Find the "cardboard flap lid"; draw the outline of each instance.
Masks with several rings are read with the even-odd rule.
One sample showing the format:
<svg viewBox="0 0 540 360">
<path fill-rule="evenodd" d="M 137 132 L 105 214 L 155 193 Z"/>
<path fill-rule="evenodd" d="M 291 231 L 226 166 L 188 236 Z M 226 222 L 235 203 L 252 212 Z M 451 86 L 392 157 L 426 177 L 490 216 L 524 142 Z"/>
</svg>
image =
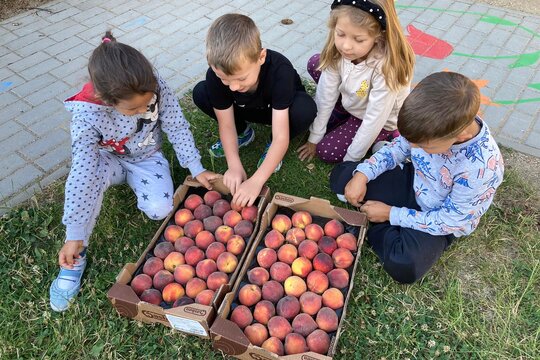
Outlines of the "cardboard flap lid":
<svg viewBox="0 0 540 360">
<path fill-rule="evenodd" d="M 211 327 L 211 336 L 213 341 L 213 345 L 215 349 L 221 350 L 227 354 L 234 355 L 242 354 L 248 349 L 250 342 L 240 328 L 234 323 L 229 320 L 219 317 L 217 317 Z"/>
<path fill-rule="evenodd" d="M 117 274 L 116 281 L 118 283 L 125 284 L 129 283 L 132 279 L 133 275 L 138 267 L 137 264 L 131 263 L 127 263 L 122 269 L 118 275 Z"/>
<path fill-rule="evenodd" d="M 218 177 L 213 181 L 212 180 L 212 185 L 213 189 L 223 194 L 229 194 L 230 192 L 229 188 L 223 183 L 223 175 L 219 174 L 218 173 Z M 193 187 L 202 187 L 203 185 L 191 176 L 187 176 L 183 183 L 185 185 Z M 265 197 L 269 194 L 270 190 L 265 184 L 261 190 L 259 197 Z"/>
<path fill-rule="evenodd" d="M 138 312 L 137 305 L 140 301 L 139 297 L 135 294 L 131 287 L 117 283 L 115 283 L 110 289 L 107 293 L 107 296 L 118 312 L 120 314 L 124 316 L 132 318 L 137 316 Z"/>
</svg>

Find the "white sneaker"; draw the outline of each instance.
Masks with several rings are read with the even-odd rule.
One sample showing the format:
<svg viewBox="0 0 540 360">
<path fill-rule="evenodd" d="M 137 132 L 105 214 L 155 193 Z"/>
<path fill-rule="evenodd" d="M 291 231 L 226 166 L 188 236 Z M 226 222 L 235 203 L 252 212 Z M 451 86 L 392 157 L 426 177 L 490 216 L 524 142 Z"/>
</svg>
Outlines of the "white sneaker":
<svg viewBox="0 0 540 360">
<path fill-rule="evenodd" d="M 382 148 L 390 143 L 391 142 L 387 141 L 382 140 L 384 141 L 379 141 L 375 143 L 372 147 L 372 152 L 373 154 L 377 152 Z"/>
</svg>

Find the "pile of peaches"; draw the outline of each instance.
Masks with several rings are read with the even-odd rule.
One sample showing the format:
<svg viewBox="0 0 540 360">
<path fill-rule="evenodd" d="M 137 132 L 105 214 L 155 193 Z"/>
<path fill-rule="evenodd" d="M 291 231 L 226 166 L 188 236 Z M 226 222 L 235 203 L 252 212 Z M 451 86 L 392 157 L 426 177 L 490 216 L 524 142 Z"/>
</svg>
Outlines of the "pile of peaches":
<svg viewBox="0 0 540 360">
<path fill-rule="evenodd" d="M 253 232 L 258 212 L 257 206 L 231 209 L 231 205 L 218 191 L 208 191 L 202 197 L 196 194 L 189 195 L 185 200 L 182 208 L 176 211 L 173 224 L 168 225 L 163 232 L 163 241 L 157 243 L 153 250 L 153 255 L 145 261 L 141 273 L 134 277 L 130 284 L 132 288 L 142 301 L 161 306 L 164 301 L 166 307 L 174 307 L 194 303 L 210 305 L 216 291 L 221 285 L 229 283 L 229 276 L 237 269 L 240 254 L 244 251 L 247 241 Z"/>
<path fill-rule="evenodd" d="M 290 218 L 284 214 L 276 214 L 271 223 L 271 227 L 264 237 L 264 247 L 260 246 L 256 256 L 238 293 L 234 308 L 229 319 L 238 325 L 252 344 L 259 346 L 279 355 L 294 354 L 311 351 L 327 355 L 331 339 L 330 334 L 338 329 L 339 319 L 343 307 L 357 248 L 357 239 L 353 234 L 346 232 L 342 223 L 337 220 L 328 220 L 323 227 L 313 222 L 312 216 L 307 211 L 297 211 Z"/>
</svg>

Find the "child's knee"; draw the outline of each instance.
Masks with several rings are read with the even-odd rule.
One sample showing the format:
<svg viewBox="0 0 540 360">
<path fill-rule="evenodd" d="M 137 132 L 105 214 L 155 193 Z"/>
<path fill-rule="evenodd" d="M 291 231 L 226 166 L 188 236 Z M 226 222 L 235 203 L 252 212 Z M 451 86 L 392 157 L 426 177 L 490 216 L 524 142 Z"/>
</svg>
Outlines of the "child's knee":
<svg viewBox="0 0 540 360">
<path fill-rule="evenodd" d="M 307 65 L 307 70 L 310 75 L 314 80 L 316 82 L 318 82 L 319 78 L 320 78 L 321 72 L 320 70 L 316 70 L 319 64 L 320 57 L 320 54 L 315 54 L 309 58 Z"/>
<path fill-rule="evenodd" d="M 172 200 L 171 202 L 163 203 L 164 202 L 150 204 L 146 206 L 140 208 L 150 219 L 155 220 L 161 220 L 167 217 L 173 209 L 173 205 Z"/>
<path fill-rule="evenodd" d="M 206 81 L 203 80 L 196 84 L 194 88 L 193 89 L 192 96 L 194 104 L 200 108 L 206 104 L 208 96 L 207 91 Z"/>
<path fill-rule="evenodd" d="M 383 265 L 383 267 L 388 274 L 397 282 L 404 284 L 411 284 L 417 281 L 423 277 L 424 273 L 419 273 L 417 264 L 411 259 L 400 259 L 401 261 L 397 262 L 390 260 L 386 260 Z"/>
</svg>

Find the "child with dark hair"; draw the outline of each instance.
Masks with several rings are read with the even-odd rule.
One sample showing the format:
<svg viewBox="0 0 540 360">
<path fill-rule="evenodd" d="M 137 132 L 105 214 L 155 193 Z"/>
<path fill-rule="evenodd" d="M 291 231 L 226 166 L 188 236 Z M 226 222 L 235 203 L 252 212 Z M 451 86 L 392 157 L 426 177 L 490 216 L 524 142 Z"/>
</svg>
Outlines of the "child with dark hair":
<svg viewBox="0 0 540 360">
<path fill-rule="evenodd" d="M 91 81 L 83 86 L 82 91 L 65 101 L 65 106 L 73 115 L 71 126 L 72 148 L 72 165 L 66 184 L 63 222 L 66 227 L 66 241 L 58 255 L 60 273 L 50 286 L 50 305 L 54 311 L 64 311 L 79 292 L 81 279 L 86 266 L 86 247 L 100 211 L 104 193 L 109 186 L 127 182 L 136 194 L 138 208 L 153 220 L 164 219 L 173 208 L 173 197 L 174 190 L 168 162 L 161 151 L 162 131 L 166 133 L 175 151 L 181 166 L 188 169 L 194 177 L 209 190 L 216 175 L 204 169 L 188 123 L 184 117 L 177 99 L 164 80 L 157 75 L 149 61 L 136 49 L 117 41 L 108 31 L 102 39 L 102 43 L 94 50 L 89 60 L 88 68 Z"/>
<path fill-rule="evenodd" d="M 383 264 L 384 269 L 398 282 L 412 283 L 419 279 L 429 270 L 455 238 L 471 234 L 491 204 L 497 188 L 502 183 L 504 168 L 502 155 L 485 122 L 476 115 L 480 104 L 480 92 L 471 80 L 459 73 L 441 72 L 430 75 L 420 82 L 405 100 L 398 116 L 398 129 L 402 135 L 363 162 L 345 162 L 335 167 L 331 174 L 330 185 L 339 198 L 361 208 L 371 222 L 367 237 L 369 243 Z"/>
</svg>

